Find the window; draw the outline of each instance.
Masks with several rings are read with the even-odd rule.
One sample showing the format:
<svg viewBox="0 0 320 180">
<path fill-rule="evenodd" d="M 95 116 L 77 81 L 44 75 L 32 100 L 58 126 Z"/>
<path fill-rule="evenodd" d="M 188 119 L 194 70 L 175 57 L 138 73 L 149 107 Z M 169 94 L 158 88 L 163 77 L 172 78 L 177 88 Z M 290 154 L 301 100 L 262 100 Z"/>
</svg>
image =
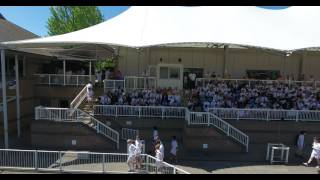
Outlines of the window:
<svg viewBox="0 0 320 180">
<path fill-rule="evenodd" d="M 170 68 L 170 76 L 169 74 L 170 79 L 180 79 L 180 69 L 178 68 Z"/>
<path fill-rule="evenodd" d="M 160 79 L 180 79 L 180 69 L 175 67 L 160 67 Z"/>
<path fill-rule="evenodd" d="M 160 79 L 168 79 L 169 78 L 168 75 L 168 71 L 169 71 L 168 67 L 160 67 Z"/>
</svg>

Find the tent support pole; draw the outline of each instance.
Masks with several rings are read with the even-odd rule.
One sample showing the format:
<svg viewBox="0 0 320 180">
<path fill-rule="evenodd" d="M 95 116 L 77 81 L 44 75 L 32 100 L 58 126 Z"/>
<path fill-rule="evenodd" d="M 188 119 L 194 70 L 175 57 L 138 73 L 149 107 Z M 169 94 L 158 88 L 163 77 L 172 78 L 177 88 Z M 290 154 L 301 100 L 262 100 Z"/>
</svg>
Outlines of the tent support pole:
<svg viewBox="0 0 320 180">
<path fill-rule="evenodd" d="M 1 49 L 1 64 L 2 82 L 2 89 L 3 107 L 2 106 L 3 113 L 4 131 L 4 135 L 5 149 L 7 149 L 9 148 L 8 131 L 8 123 L 7 106 L 7 102 L 6 85 L 6 76 L 5 59 L 5 50 L 3 49 Z"/>
<path fill-rule="evenodd" d="M 21 119 L 20 114 L 20 87 L 19 82 L 20 84 L 19 79 L 19 66 L 18 55 L 15 55 L 15 67 L 16 83 L 16 104 L 17 110 L 16 108 L 17 122 L 17 137 L 20 138 L 21 136 L 21 132 L 20 117 Z"/>
</svg>

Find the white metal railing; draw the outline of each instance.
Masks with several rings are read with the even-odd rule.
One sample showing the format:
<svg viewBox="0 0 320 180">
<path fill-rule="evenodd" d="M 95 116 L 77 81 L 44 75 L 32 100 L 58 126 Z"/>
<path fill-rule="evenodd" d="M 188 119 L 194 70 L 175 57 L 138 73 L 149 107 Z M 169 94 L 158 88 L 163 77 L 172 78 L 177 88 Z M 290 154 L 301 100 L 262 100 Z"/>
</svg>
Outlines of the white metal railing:
<svg viewBox="0 0 320 180">
<path fill-rule="evenodd" d="M 208 125 L 208 126 L 212 125 L 219 129 L 227 135 L 231 137 L 246 147 L 246 151 L 248 151 L 249 141 L 249 137 L 245 134 L 228 123 L 222 120 L 222 119 L 210 112 L 190 112 L 187 108 L 183 107 L 176 107 L 154 106 L 133 106 L 111 105 L 94 105 L 94 115 L 100 115 L 120 117 L 146 117 L 169 118 L 181 118 L 186 120 L 189 125 Z"/>
<path fill-rule="evenodd" d="M 262 120 L 266 121 L 275 120 L 280 120 L 297 121 L 295 122 L 302 121 L 320 121 L 320 111 L 304 110 L 287 110 L 265 109 L 248 109 L 226 108 L 209 108 L 209 111 L 213 113 L 217 116 L 223 119 L 248 120 Z"/>
<path fill-rule="evenodd" d="M 119 80 L 105 79 L 104 82 L 104 90 L 105 92 L 109 90 L 118 89 L 130 90 L 131 89 L 153 89 L 157 87 L 157 84 L 156 77 L 145 77 L 129 76 L 125 76 L 123 80 Z"/>
<path fill-rule="evenodd" d="M 249 137 L 245 134 L 230 124 L 218 117 L 212 113 L 208 112 L 189 112 L 189 114 L 188 123 L 192 125 L 205 125 L 209 126 L 212 125 L 217 128 L 223 132 L 228 136 L 229 136 L 237 141 L 246 147 L 246 151 L 248 152 L 249 141 Z"/>
<path fill-rule="evenodd" d="M 70 108 L 75 109 L 77 109 L 83 101 L 84 100 L 85 100 L 87 93 L 87 88 L 85 85 L 84 87 L 80 92 L 74 99 L 70 104 Z"/>
<path fill-rule="evenodd" d="M 117 149 L 119 149 L 119 133 L 108 126 L 102 123 L 94 117 L 79 109 L 57 108 L 43 107 L 39 106 L 35 108 L 35 120 L 45 120 L 63 122 L 81 122 L 87 124 L 93 124 L 90 127 L 94 128 L 98 134 L 101 134 L 113 141 L 117 144 Z M 69 112 L 74 111 L 74 114 Z"/>
<path fill-rule="evenodd" d="M 35 150 L 4 149 L 0 149 L 0 169 L 27 170 L 44 171 L 57 172 L 64 173 L 62 172 L 81 173 L 128 173 L 138 173 L 136 172 L 128 172 L 128 166 L 127 164 L 128 154 L 118 153 L 105 153 L 73 151 L 57 151 Z M 156 172 L 156 159 L 152 156 L 145 154 L 141 154 L 142 162 L 142 172 L 151 173 Z M 167 174 L 190 174 L 183 170 L 165 162 L 162 162 L 163 169 L 161 172 Z"/>
<path fill-rule="evenodd" d="M 126 128 L 122 128 L 121 131 L 121 139 L 123 140 L 132 139 L 136 139 L 136 137 L 139 133 L 139 130 L 132 129 Z"/>
<path fill-rule="evenodd" d="M 158 86 L 157 85 L 156 77 L 144 77 L 130 76 L 126 76 L 125 79 L 125 88 L 128 89 L 154 89 Z"/>
<path fill-rule="evenodd" d="M 184 107 L 178 107 L 156 106 L 141 106 L 119 105 L 94 105 L 94 115 L 102 115 L 120 117 L 146 117 L 167 118 L 185 118 L 185 114 L 186 108 Z"/>
<path fill-rule="evenodd" d="M 90 80 L 90 75 L 77 75 L 51 74 L 34 74 L 37 78 L 36 84 L 56 85 L 74 85 L 79 86 L 87 84 Z M 91 75 L 91 80 L 94 81 L 95 77 L 94 75 Z"/>
<path fill-rule="evenodd" d="M 196 86 L 201 86 L 203 87 L 207 85 L 208 83 L 213 82 L 222 82 L 220 81 L 228 82 L 232 82 L 238 84 L 248 84 L 250 85 L 256 83 L 262 84 L 260 83 L 267 84 L 280 83 L 284 83 L 290 85 L 311 85 L 315 87 L 319 87 L 320 85 L 320 81 L 301 81 L 283 80 L 268 80 L 250 79 L 228 79 L 210 78 L 197 78 L 196 81 Z"/>
<path fill-rule="evenodd" d="M 104 81 L 103 79 L 104 85 L 104 92 L 107 92 L 108 90 L 121 89 L 125 89 L 125 80 L 119 80 L 105 79 Z"/>
</svg>

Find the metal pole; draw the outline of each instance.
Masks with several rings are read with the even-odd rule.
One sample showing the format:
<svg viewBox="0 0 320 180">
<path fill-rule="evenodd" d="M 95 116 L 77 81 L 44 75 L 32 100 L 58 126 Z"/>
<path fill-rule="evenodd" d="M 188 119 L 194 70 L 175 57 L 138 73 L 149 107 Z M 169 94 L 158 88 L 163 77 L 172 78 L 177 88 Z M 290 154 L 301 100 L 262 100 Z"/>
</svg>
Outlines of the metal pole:
<svg viewBox="0 0 320 180">
<path fill-rule="evenodd" d="M 2 81 L 2 86 L 3 110 L 3 114 L 4 130 L 4 134 L 5 148 L 7 149 L 9 148 L 8 131 L 8 122 L 7 107 L 7 103 L 6 86 L 6 79 L 5 62 L 5 50 L 3 49 L 1 49 L 1 63 Z"/>
<path fill-rule="evenodd" d="M 64 85 L 66 85 L 66 62 L 67 61 L 63 60 L 63 66 L 64 80 Z"/>
<path fill-rule="evenodd" d="M 21 137 L 20 120 L 20 96 L 19 79 L 19 70 L 18 55 L 15 55 L 15 66 L 16 82 L 16 102 L 17 112 L 16 110 L 17 116 L 17 135 L 19 139 Z"/>
</svg>

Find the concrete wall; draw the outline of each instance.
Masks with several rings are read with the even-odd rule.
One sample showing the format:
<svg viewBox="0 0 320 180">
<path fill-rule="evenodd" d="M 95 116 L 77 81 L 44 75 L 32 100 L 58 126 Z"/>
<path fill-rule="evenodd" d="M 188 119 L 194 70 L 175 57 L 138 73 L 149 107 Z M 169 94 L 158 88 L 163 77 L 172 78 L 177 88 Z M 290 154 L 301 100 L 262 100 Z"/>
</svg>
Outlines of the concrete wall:
<svg viewBox="0 0 320 180">
<path fill-rule="evenodd" d="M 244 132 L 250 137 L 250 144 L 256 144 L 279 143 L 283 143 L 287 145 L 294 145 L 295 140 L 296 136 L 299 132 L 303 130 L 307 131 L 306 139 L 305 140 L 306 144 L 312 144 L 314 136 L 320 136 L 320 123 L 316 122 L 301 122 L 279 121 L 268 121 L 270 122 L 262 121 L 251 121 L 247 120 L 243 121 L 228 120 L 230 121 L 227 121 Z"/>
<path fill-rule="evenodd" d="M 141 76 L 143 71 L 147 69 L 149 65 L 157 65 L 158 63 L 179 64 L 183 64 L 184 68 L 203 68 L 205 72 L 216 72 L 217 75 L 222 75 L 224 59 L 224 50 L 215 48 L 176 48 L 154 47 L 139 50 L 129 48 L 120 48 L 119 68 L 126 75 L 130 75 Z M 282 75 L 294 75 L 298 77 L 300 65 L 300 61 L 302 57 L 302 52 L 296 52 L 287 57 L 278 53 L 259 49 L 229 49 L 225 68 L 232 78 L 242 78 L 245 74 L 247 70 L 279 70 Z M 307 52 L 304 58 L 304 65 L 302 73 L 303 73 L 308 77 L 313 74 L 316 79 L 320 80 L 320 74 L 315 67 L 320 67 L 320 53 L 316 52 Z M 180 57 L 181 62 L 177 61 Z M 162 58 L 162 62 L 160 62 L 160 58 Z"/>
<path fill-rule="evenodd" d="M 105 137 L 96 133 L 94 130 L 81 123 L 59 122 L 42 121 L 40 120 L 37 121 L 33 120 L 31 126 L 31 141 L 33 148 L 40 149 L 63 150 L 70 150 L 103 151 L 113 150 L 116 148 L 116 144 Z M 76 145 L 72 145 L 72 140 L 76 140 Z"/>
</svg>

